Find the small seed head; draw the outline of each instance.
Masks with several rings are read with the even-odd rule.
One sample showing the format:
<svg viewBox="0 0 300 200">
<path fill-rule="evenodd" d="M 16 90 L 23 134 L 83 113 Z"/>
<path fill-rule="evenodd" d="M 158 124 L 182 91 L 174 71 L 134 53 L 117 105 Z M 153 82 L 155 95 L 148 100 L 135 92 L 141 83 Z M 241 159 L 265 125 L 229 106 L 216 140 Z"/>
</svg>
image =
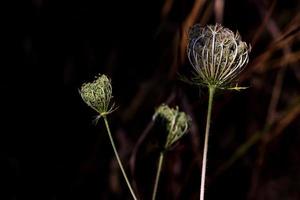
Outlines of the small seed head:
<svg viewBox="0 0 300 200">
<path fill-rule="evenodd" d="M 197 24 L 192 27 L 189 32 L 189 38 L 187 52 L 189 60 L 194 70 L 194 77 L 192 78 L 192 82 L 199 85 L 213 86 L 221 88 L 228 87 L 231 83 L 240 73 L 248 62 L 249 58 L 250 47 L 246 43 L 242 41 L 238 31 L 235 35 L 229 28 L 225 28 L 218 24 L 214 25 L 210 25 L 203 27 Z"/>
<path fill-rule="evenodd" d="M 80 93 L 82 98 L 85 103 L 96 111 L 102 116 L 106 115 L 114 111 L 114 104 L 111 105 L 111 99 L 113 98 L 112 93 L 112 88 L 110 79 L 105 75 L 102 75 L 98 74 L 100 75 L 94 78 L 96 79 L 92 82 L 83 84 L 80 90 Z"/>
<path fill-rule="evenodd" d="M 154 121 L 158 116 L 166 122 L 166 128 L 168 132 L 168 133 L 165 145 L 165 149 L 170 149 L 173 145 L 176 142 L 186 133 L 189 127 L 190 123 L 190 117 L 186 114 L 183 112 L 179 112 L 178 106 L 175 107 L 175 109 L 168 106 L 164 104 L 162 104 L 157 108 L 153 117 Z"/>
</svg>

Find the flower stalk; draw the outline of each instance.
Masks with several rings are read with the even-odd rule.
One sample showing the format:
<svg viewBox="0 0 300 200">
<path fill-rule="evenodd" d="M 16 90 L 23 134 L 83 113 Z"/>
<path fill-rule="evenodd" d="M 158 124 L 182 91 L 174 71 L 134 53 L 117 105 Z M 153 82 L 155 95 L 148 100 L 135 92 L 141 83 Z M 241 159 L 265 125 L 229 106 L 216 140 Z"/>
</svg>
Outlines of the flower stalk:
<svg viewBox="0 0 300 200">
<path fill-rule="evenodd" d="M 109 136 L 110 142 L 112 146 L 115 156 L 117 160 L 117 161 L 122 173 L 127 185 L 134 200 L 137 200 L 137 198 L 135 194 L 129 181 L 123 166 L 117 150 L 109 127 L 108 121 L 106 116 L 104 116 L 103 119 L 105 123 L 106 128 L 108 136 Z"/>
<path fill-rule="evenodd" d="M 202 164 L 201 178 L 200 195 L 200 200 L 204 200 L 205 183 L 206 171 L 207 155 L 208 149 L 209 131 L 210 131 L 211 117 L 212 109 L 213 99 L 215 91 L 215 86 L 209 86 L 209 94 L 208 107 L 206 123 L 205 135 L 204 146 Z"/>
<path fill-rule="evenodd" d="M 157 169 L 155 180 L 153 191 L 152 196 L 152 200 L 155 200 L 156 199 L 157 189 L 158 188 L 158 184 L 160 177 L 162 166 L 164 158 L 164 152 L 161 152 L 159 158 Z"/>
</svg>

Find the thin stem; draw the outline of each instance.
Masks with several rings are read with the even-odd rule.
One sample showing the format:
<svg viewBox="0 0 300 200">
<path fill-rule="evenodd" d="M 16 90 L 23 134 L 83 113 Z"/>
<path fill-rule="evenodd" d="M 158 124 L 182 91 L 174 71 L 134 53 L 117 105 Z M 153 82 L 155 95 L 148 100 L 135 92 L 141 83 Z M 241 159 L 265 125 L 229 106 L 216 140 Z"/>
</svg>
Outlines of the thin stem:
<svg viewBox="0 0 300 200">
<path fill-rule="evenodd" d="M 120 168 L 121 170 L 127 185 L 134 200 L 137 200 L 137 198 L 135 194 L 127 177 L 126 173 L 124 169 L 121 161 L 118 154 L 117 150 L 115 146 L 114 139 L 113 141 L 112 135 L 110 131 L 109 125 L 107 120 L 106 116 L 103 116 L 103 117 L 106 127 L 109 138 L 113 149 L 117 160 Z"/>
<path fill-rule="evenodd" d="M 155 200 L 156 198 L 158 184 L 161 172 L 163 160 L 164 158 L 164 152 L 161 152 L 159 158 L 157 170 L 155 181 L 153 192 L 152 196 L 152 200 Z"/>
<path fill-rule="evenodd" d="M 206 126 L 205 137 L 204 146 L 203 157 L 202 166 L 201 181 L 200 196 L 200 200 L 204 200 L 205 181 L 206 169 L 207 157 L 208 145 L 209 131 L 210 129 L 211 115 L 213 100 L 214 93 L 215 91 L 215 87 L 213 86 L 209 86 L 209 97 L 208 106 L 207 117 Z"/>
</svg>

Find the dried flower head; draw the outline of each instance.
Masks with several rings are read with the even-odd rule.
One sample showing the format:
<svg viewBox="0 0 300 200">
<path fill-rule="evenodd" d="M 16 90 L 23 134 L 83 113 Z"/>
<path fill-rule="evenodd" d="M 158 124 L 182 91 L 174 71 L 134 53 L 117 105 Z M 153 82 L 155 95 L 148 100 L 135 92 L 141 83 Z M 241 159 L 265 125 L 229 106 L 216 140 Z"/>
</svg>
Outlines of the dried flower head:
<svg viewBox="0 0 300 200">
<path fill-rule="evenodd" d="M 153 121 L 154 120 L 158 117 L 160 117 L 164 120 L 166 121 L 166 126 L 168 133 L 165 145 L 165 149 L 170 149 L 174 143 L 178 141 L 187 131 L 189 127 L 190 123 L 190 117 L 183 112 L 179 112 L 178 106 L 177 105 L 175 109 L 168 106 L 164 104 L 162 104 L 157 108 L 153 117 Z"/>
<path fill-rule="evenodd" d="M 103 75 L 99 74 L 99 76 L 94 78 L 96 79 L 92 82 L 88 83 L 84 83 L 81 88 L 80 91 L 81 96 L 85 103 L 96 111 L 100 114 L 100 117 L 108 114 L 114 111 L 115 107 L 113 103 L 111 106 L 111 99 L 113 98 L 112 93 L 112 88 L 110 79 L 105 75 Z"/>
<path fill-rule="evenodd" d="M 224 88 L 228 87 L 238 74 L 243 70 L 249 59 L 250 46 L 243 42 L 238 32 L 235 35 L 229 28 L 225 28 L 218 24 L 214 25 L 210 25 L 203 27 L 197 24 L 192 27 L 189 32 L 189 38 L 187 54 L 190 62 L 194 70 L 194 77 L 192 78 L 192 82 L 199 85 L 214 86 L 212 87 Z"/>
</svg>

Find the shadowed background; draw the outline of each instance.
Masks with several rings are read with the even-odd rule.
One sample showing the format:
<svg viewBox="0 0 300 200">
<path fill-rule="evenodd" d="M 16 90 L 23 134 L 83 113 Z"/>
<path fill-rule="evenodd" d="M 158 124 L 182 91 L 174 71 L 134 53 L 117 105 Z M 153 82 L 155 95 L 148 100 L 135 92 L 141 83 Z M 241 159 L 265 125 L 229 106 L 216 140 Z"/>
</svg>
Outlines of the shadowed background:
<svg viewBox="0 0 300 200">
<path fill-rule="evenodd" d="M 91 122 L 97 114 L 81 100 L 78 90 L 82 83 L 92 80 L 99 73 L 106 73 L 112 80 L 114 100 L 120 108 L 108 117 L 120 155 L 141 199 L 150 199 L 159 150 L 158 145 L 164 131 L 159 124 L 153 124 L 152 117 L 155 108 L 164 102 L 173 106 L 177 105 L 191 116 L 193 122 L 190 131 L 166 157 L 159 187 L 158 199 L 199 199 L 200 175 L 208 91 L 180 82 L 178 74 L 189 74 L 192 69 L 186 58 L 187 31 L 195 22 L 204 25 L 218 22 L 234 31 L 238 30 L 244 41 L 253 45 L 249 63 L 240 78 L 240 85 L 250 87 L 242 92 L 219 91 L 214 102 L 211 133 L 209 142 L 206 199 L 289 200 L 300 200 L 300 120 L 300 64 L 300 3 L 295 0 L 284 1 L 236 0 L 192 1 L 176 0 L 154 1 L 57 1 L 34 0 L 9 6 L 8 22 L 3 31 L 6 35 L 2 37 L 6 53 L 0 70 L 1 108 L 1 159 L 3 163 L 1 173 L 6 199 L 112 199 L 131 199 L 115 159 L 102 121 L 96 126 Z"/>
</svg>

